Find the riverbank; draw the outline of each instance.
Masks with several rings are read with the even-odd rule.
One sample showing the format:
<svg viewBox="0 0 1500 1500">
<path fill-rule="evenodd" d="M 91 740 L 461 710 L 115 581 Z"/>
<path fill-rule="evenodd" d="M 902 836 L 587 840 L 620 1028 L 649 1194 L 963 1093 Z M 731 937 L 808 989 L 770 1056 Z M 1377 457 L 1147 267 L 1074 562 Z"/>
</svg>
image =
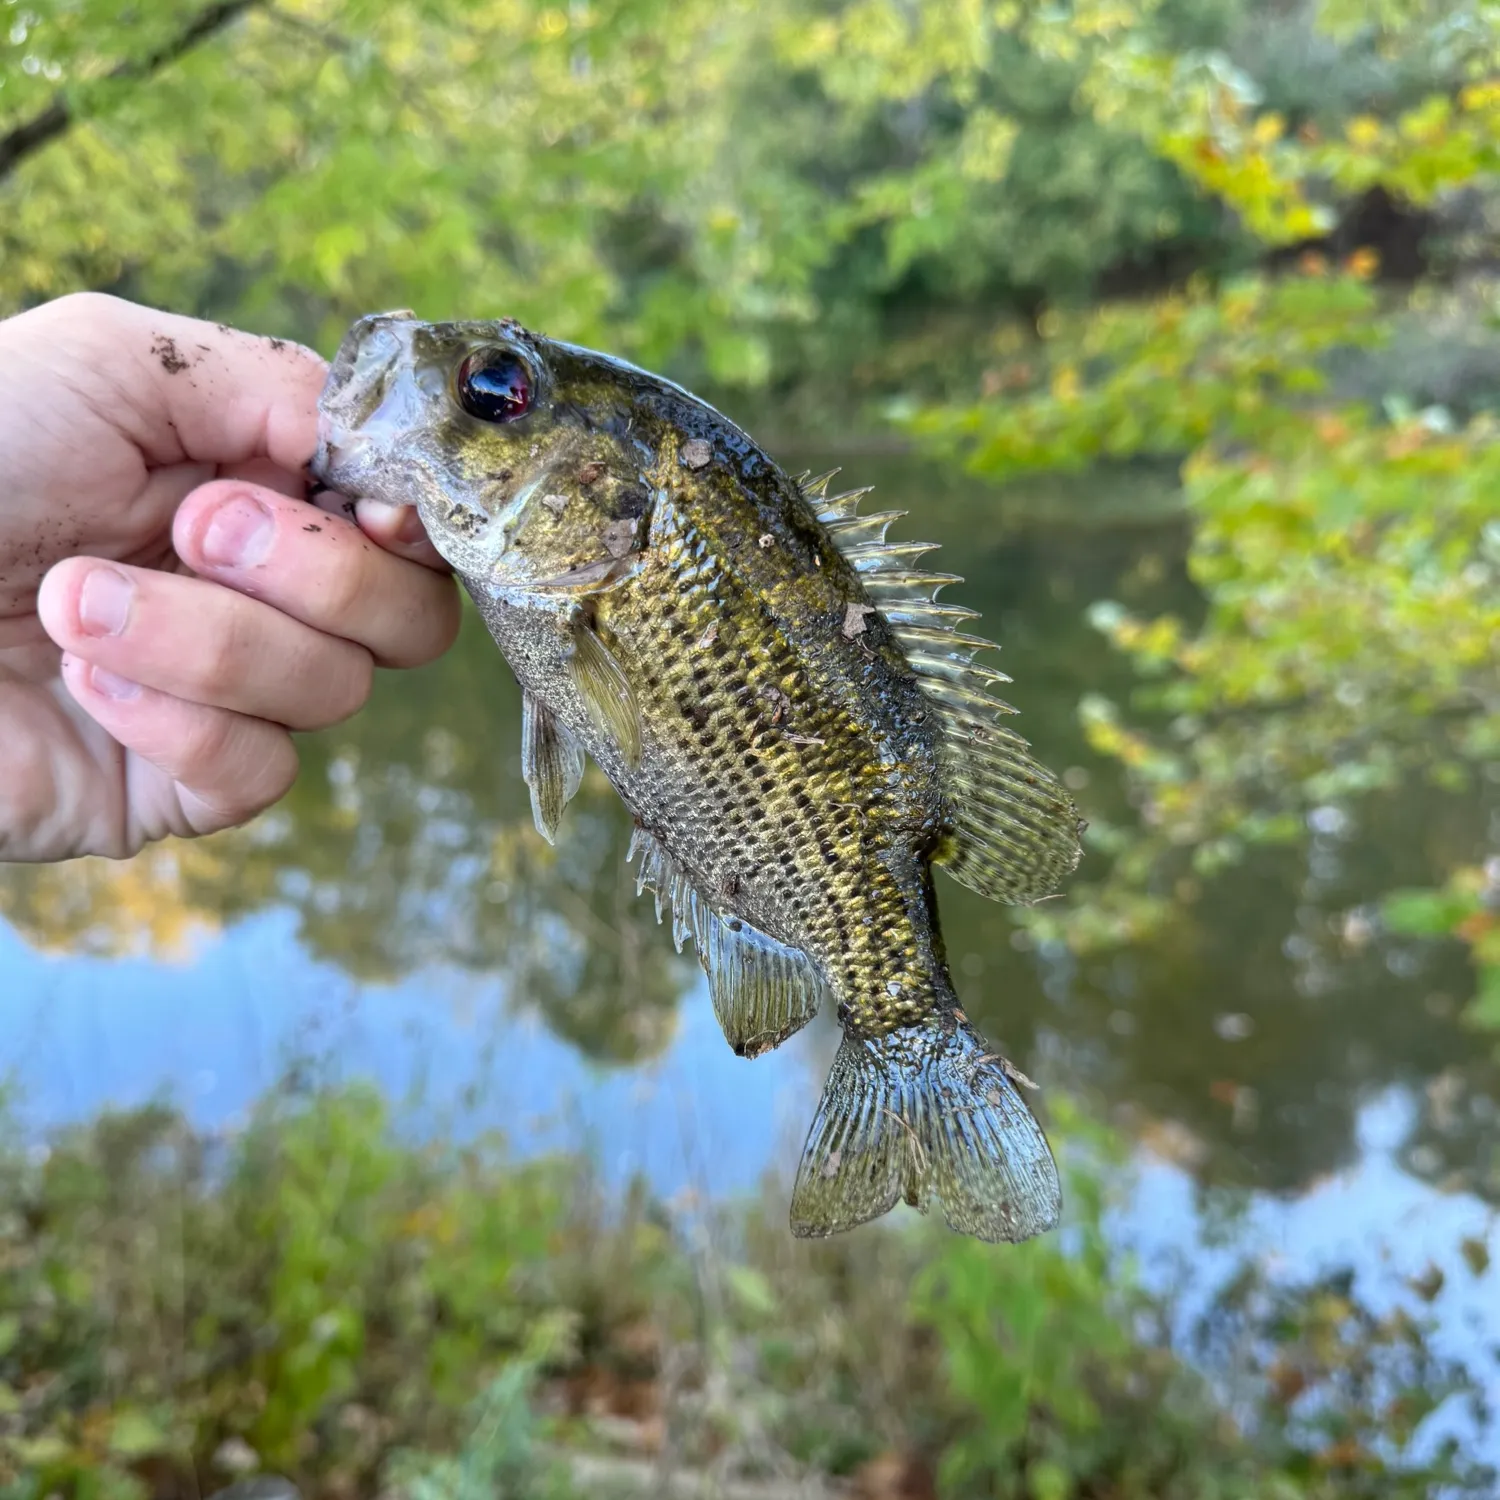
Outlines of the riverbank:
<svg viewBox="0 0 1500 1500">
<path fill-rule="evenodd" d="M 414 1139 L 373 1089 L 286 1086 L 261 1099 L 243 1130 L 205 1134 L 165 1107 L 99 1117 L 36 1149 L 8 1130 L 0 1157 L 6 1215 L 0 1223 L 0 1496 L 139 1500 L 198 1495 L 251 1471 L 287 1474 L 307 1497 L 596 1494 L 650 1475 L 652 1493 L 852 1496 L 904 1500 L 930 1495 L 1183 1497 L 1492 1494 L 1495 1475 L 1423 1430 L 1428 1416 L 1475 1393 L 1473 1377 L 1430 1351 L 1423 1322 L 1402 1310 L 1376 1314 L 1347 1280 L 1278 1287 L 1251 1261 L 1183 1339 L 1170 1299 L 1148 1294 L 1102 1227 L 1121 1156 L 1110 1138 L 1054 1098 L 1051 1130 L 1070 1171 L 1063 1232 L 1020 1247 L 984 1247 L 915 1220 L 807 1246 L 784 1230 L 784 1185 L 730 1206 L 660 1202 L 641 1184 L 611 1190 L 578 1155 L 515 1161 L 497 1135 L 448 1146 Z"/>
</svg>

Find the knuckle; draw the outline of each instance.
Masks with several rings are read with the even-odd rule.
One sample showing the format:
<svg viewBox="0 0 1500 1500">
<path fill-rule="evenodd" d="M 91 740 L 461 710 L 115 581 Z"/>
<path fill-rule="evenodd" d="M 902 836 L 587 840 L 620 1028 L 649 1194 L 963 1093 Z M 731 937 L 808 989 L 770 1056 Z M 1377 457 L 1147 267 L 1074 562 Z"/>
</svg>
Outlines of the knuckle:
<svg viewBox="0 0 1500 1500">
<path fill-rule="evenodd" d="M 173 757 L 172 773 L 180 780 L 191 782 L 202 780 L 206 772 L 218 767 L 232 756 L 238 727 L 233 715 L 221 710 L 209 710 L 192 716 L 191 721 L 181 730 Z"/>
<path fill-rule="evenodd" d="M 61 802 L 54 763 L 40 735 L 24 733 L 8 737 L 0 758 L 0 860 L 25 860 L 48 848 L 51 842 L 49 825 L 56 817 Z"/>
<path fill-rule="evenodd" d="M 77 291 L 63 295 L 37 309 L 38 315 L 54 320 L 63 325 L 77 324 L 86 327 L 93 327 L 101 321 L 117 319 L 122 308 L 129 306 L 123 300 L 98 291 Z"/>
<path fill-rule="evenodd" d="M 190 734 L 189 752 L 196 757 L 189 763 L 165 768 L 184 786 L 198 813 L 192 818 L 197 831 L 206 832 L 245 823 L 283 797 L 295 780 L 299 770 L 296 748 L 285 730 L 215 711 L 210 722 L 205 718 Z"/>
<path fill-rule="evenodd" d="M 280 800 L 290 789 L 300 770 L 296 747 L 288 735 L 280 732 L 259 760 L 257 781 L 252 812 L 258 812 Z"/>
<path fill-rule="evenodd" d="M 348 685 L 350 713 L 357 711 L 368 699 L 373 688 L 375 664 L 371 653 L 361 647 L 354 647 L 351 652 Z"/>
<path fill-rule="evenodd" d="M 216 628 L 206 630 L 200 638 L 194 675 L 201 689 L 219 696 L 237 684 L 242 678 L 246 660 L 247 630 L 242 611 L 237 607 L 230 607 L 224 613 Z"/>
<path fill-rule="evenodd" d="M 461 627 L 462 613 L 456 587 L 452 580 L 424 569 L 420 594 L 408 617 L 407 626 L 389 642 L 379 658 L 382 666 L 410 668 L 424 665 L 439 658 L 455 643 Z"/>
<path fill-rule="evenodd" d="M 61 350 L 80 357 L 101 357 L 114 352 L 114 347 L 131 323 L 132 315 L 138 311 L 134 305 L 122 299 L 95 291 L 80 291 L 67 294 L 21 315 L 27 329 L 53 345 L 54 351 Z"/>
<path fill-rule="evenodd" d="M 368 699 L 373 686 L 374 662 L 369 652 L 358 646 L 348 645 L 339 652 L 339 660 L 320 685 L 318 722 L 321 727 L 341 722 L 359 711 Z"/>
<path fill-rule="evenodd" d="M 351 628 L 358 625 L 366 611 L 366 602 L 371 592 L 368 579 L 361 561 L 366 555 L 362 548 L 354 548 L 344 554 L 344 560 L 341 565 L 329 571 L 322 584 L 323 607 L 329 626 L 338 629 L 340 634 L 347 634 Z"/>
<path fill-rule="evenodd" d="M 281 710 L 266 715 L 297 730 L 314 730 L 328 727 L 349 718 L 366 703 L 373 685 L 374 662 L 368 651 L 351 643 L 326 637 L 300 656 L 295 668 L 286 675 L 291 685 Z"/>
</svg>

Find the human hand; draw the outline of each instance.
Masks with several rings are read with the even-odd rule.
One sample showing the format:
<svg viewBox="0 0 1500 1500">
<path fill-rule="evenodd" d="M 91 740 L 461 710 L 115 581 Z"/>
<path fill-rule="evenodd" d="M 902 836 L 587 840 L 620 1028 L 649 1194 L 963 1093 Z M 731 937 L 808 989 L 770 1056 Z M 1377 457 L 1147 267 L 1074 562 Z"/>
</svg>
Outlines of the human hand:
<svg viewBox="0 0 1500 1500">
<path fill-rule="evenodd" d="M 290 731 L 320 728 L 353 714 L 369 696 L 374 666 L 415 666 L 439 656 L 455 638 L 459 615 L 456 590 L 411 512 L 363 504 L 355 519 L 304 502 L 303 467 L 316 449 L 316 403 L 327 366 L 308 350 L 93 294 L 79 294 L 0 322 L 0 860 L 49 861 L 90 853 L 124 857 L 167 835 L 197 836 L 243 822 L 284 795 L 298 769 Z"/>
</svg>

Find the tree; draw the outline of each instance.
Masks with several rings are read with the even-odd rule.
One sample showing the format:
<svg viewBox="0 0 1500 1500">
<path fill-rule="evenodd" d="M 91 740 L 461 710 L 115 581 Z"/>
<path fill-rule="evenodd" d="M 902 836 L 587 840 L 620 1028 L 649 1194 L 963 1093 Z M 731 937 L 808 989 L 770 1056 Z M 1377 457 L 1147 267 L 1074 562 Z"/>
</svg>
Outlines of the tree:
<svg viewBox="0 0 1500 1500">
<path fill-rule="evenodd" d="M 1184 496 L 1195 525 L 1190 568 L 1209 605 L 1204 622 L 1137 618 L 1105 600 L 1094 607 L 1095 623 L 1135 660 L 1145 680 L 1131 713 L 1096 695 L 1082 705 L 1093 744 L 1127 767 L 1140 820 L 1094 832 L 1109 869 L 1058 914 L 1037 915 L 1036 930 L 1083 946 L 1120 941 L 1174 920 L 1187 891 L 1256 844 L 1304 840 L 1316 819 L 1342 817 L 1373 790 L 1395 794 L 1414 777 L 1483 796 L 1500 741 L 1500 553 L 1498 546 L 1500 431 L 1478 392 L 1468 417 L 1390 389 L 1383 401 L 1340 387 L 1336 354 L 1401 342 L 1416 315 L 1488 307 L 1484 287 L 1377 287 L 1378 249 L 1363 244 L 1335 267 L 1322 248 L 1308 248 L 1284 272 L 1200 279 L 1163 299 L 1043 318 L 1037 339 L 1001 348 L 980 398 L 909 409 L 910 427 L 928 442 L 988 476 L 1150 454 L 1183 456 Z M 1383 118 L 1359 112 L 1335 136 L 1311 118 L 1298 124 L 1258 106 L 1264 92 L 1225 57 L 1171 58 L 1127 37 L 1103 56 L 1082 91 L 1104 118 L 1130 122 L 1271 247 L 1323 235 L 1351 196 L 1377 190 L 1396 203 L 1419 208 L 1491 171 L 1500 134 L 1499 92 L 1471 76 L 1492 65 L 1500 42 L 1500 17 L 1480 7 L 1461 30 L 1406 9 L 1391 11 L 1389 43 L 1433 51 L 1435 30 L 1457 33 L 1446 64 L 1452 87 Z M 1470 900 L 1423 907 L 1457 913 L 1451 929 L 1492 966 L 1491 928 Z M 1476 863 L 1492 834 L 1482 832 L 1454 862 Z M 1485 882 L 1461 874 L 1460 888 L 1479 893 Z M 1393 915 L 1411 927 L 1410 899 Z"/>
</svg>

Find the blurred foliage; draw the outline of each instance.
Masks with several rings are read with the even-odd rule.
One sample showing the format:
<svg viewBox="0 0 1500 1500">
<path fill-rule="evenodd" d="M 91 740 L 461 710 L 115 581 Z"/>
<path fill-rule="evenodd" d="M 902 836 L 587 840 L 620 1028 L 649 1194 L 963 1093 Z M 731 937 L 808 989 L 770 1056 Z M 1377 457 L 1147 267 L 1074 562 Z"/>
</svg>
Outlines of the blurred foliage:
<svg viewBox="0 0 1500 1500">
<path fill-rule="evenodd" d="M 1440 891 L 1397 891 L 1386 898 L 1383 910 L 1386 927 L 1394 933 L 1428 937 L 1452 937 L 1468 947 L 1479 976 L 1479 990 L 1464 1015 L 1476 1027 L 1500 1031 L 1500 860 L 1491 860 L 1484 866 L 1456 870 Z"/>
<path fill-rule="evenodd" d="M 1094 605 L 1093 621 L 1133 658 L 1144 680 L 1127 710 L 1097 694 L 1085 697 L 1082 714 L 1093 745 L 1128 769 L 1137 816 L 1096 825 L 1092 840 L 1109 868 L 1031 921 L 1035 933 L 1084 949 L 1131 940 L 1180 917 L 1203 883 L 1255 844 L 1297 842 L 1373 791 L 1400 792 L 1423 780 L 1451 791 L 1475 787 L 1493 811 L 1493 769 L 1500 746 L 1500 431 L 1480 391 L 1462 416 L 1395 382 L 1378 396 L 1340 388 L 1353 353 L 1386 344 L 1410 315 L 1464 310 L 1493 336 L 1496 303 L 1488 281 L 1442 288 L 1418 260 L 1404 289 L 1378 285 L 1383 245 L 1348 241 L 1343 214 L 1374 196 L 1408 226 L 1461 190 L 1484 197 L 1500 125 L 1491 73 L 1500 54 L 1500 16 L 1484 6 L 1452 15 L 1397 8 L 1354 25 L 1349 14 L 1325 14 L 1324 41 L 1373 36 L 1384 57 L 1410 52 L 1431 62 L 1433 89 L 1415 101 L 1391 95 L 1334 125 L 1309 104 L 1296 119 L 1264 105 L 1269 90 L 1224 51 L 1175 54 L 1153 47 L 1142 8 L 1111 7 L 1112 40 L 1079 88 L 1097 117 L 1136 131 L 1266 245 L 1254 274 L 1203 274 L 1164 298 L 1073 312 L 1049 308 L 1030 329 L 999 328 L 975 398 L 896 402 L 892 410 L 926 443 L 989 477 L 1148 455 L 1177 455 L 1194 528 L 1188 567 L 1208 606 L 1202 620 L 1138 616 L 1107 600 Z M 1498 830 L 1480 823 L 1473 855 L 1493 849 Z M 1296 258 L 1275 263 L 1273 247 L 1302 245 Z"/>
<path fill-rule="evenodd" d="M 457 1454 L 397 1451 L 387 1460 L 387 1490 L 412 1500 L 572 1500 L 580 1494 L 562 1461 L 548 1460 L 539 1452 L 540 1423 L 530 1401 L 539 1365 L 536 1358 L 519 1358 L 506 1364 L 473 1405 L 467 1417 L 470 1434 Z"/>
<path fill-rule="evenodd" d="M 1303 416 L 1289 403 L 1327 388 L 1320 360 L 1332 350 L 1381 342 L 1375 298 L 1356 278 L 1312 276 L 1279 280 L 1243 279 L 1210 289 L 1205 283 L 1157 301 L 1118 304 L 1083 312 L 1043 314 L 1036 337 L 1002 329 L 983 379 L 989 395 L 975 403 L 914 410 L 908 423 L 937 453 L 961 459 L 974 471 L 999 481 L 1032 469 L 1068 469 L 1141 456 L 1176 456 L 1212 440 L 1242 448 L 1304 429 Z"/>
<path fill-rule="evenodd" d="M 1494 1072 L 1451 1022 L 1448 979 L 1398 1017 L 1388 987 L 1403 944 L 1447 937 L 1480 977 L 1468 1021 L 1496 1022 L 1495 773 L 1500 757 L 1500 365 L 1494 279 L 1500 16 L 1491 3 L 1072 0 L 1058 6 L 942 0 L 574 0 L 562 7 L 484 0 L 7 1 L 0 11 L 0 312 L 88 285 L 330 346 L 349 318 L 379 305 L 521 320 L 626 353 L 807 434 L 890 420 L 938 458 L 1006 491 L 954 513 L 953 535 L 991 541 L 1028 478 L 1079 475 L 1080 512 L 1105 518 L 1180 464 L 1183 540 L 1144 544 L 1109 576 L 1080 564 L 1033 581 L 1025 537 L 998 597 L 1010 654 L 1042 618 L 1056 648 L 1030 660 L 1083 701 L 1081 745 L 1060 719 L 1027 719 L 1039 747 L 1070 746 L 1092 852 L 1068 898 L 1030 912 L 1012 950 L 962 892 L 944 893 L 950 943 L 974 1009 L 1017 1054 L 1042 1029 L 1069 1039 L 1151 1146 L 1212 1180 L 1291 1190 L 1349 1160 L 1356 1105 L 1383 1083 L 1425 1083 L 1403 1166 L 1494 1196 Z M 1247 1269 L 1198 1330 L 1212 1385 L 1192 1373 L 1101 1228 L 1098 1182 L 1080 1175 L 1066 1236 L 1013 1250 L 884 1231 L 812 1248 L 788 1242 L 781 1212 L 678 1220 L 641 1196 L 605 1203 L 562 1164 L 514 1168 L 493 1143 L 432 1153 L 396 1139 L 377 1099 L 359 1093 L 267 1104 L 242 1139 L 205 1143 L 168 1112 L 105 1120 L 58 1143 L 45 1163 L 6 1157 L 0 1432 L 12 1499 L 137 1496 L 246 1453 L 334 1496 L 385 1477 L 422 1496 L 553 1483 L 537 1434 L 598 1449 L 621 1437 L 716 1474 L 931 1476 L 953 1495 L 1396 1496 L 1494 1491 L 1459 1449 L 1419 1440 L 1434 1403 L 1470 1392 L 1412 1312 L 1377 1311 L 1336 1275 L 1291 1288 Z M 115 867 L 32 872 L 0 886 L 6 916 L 35 941 L 115 953 L 143 936 L 162 948 L 272 903 L 296 909 L 307 948 L 373 980 L 442 960 L 494 971 L 595 1056 L 632 1060 L 663 1047 L 688 978 L 620 871 L 625 824 L 604 787 L 590 783 L 556 852 L 536 841 L 513 773 L 515 711 L 488 652 L 469 651 L 385 697 L 377 715 L 306 745 L 307 774 L 284 810 L 245 832 Z M 1065 1159 L 1110 1150 L 1061 1113 Z M 1091 602 L 1097 647 L 1067 626 Z M 1019 972 L 1039 955 L 1046 998 Z"/>
<path fill-rule="evenodd" d="M 1390 1314 L 1374 1314 L 1347 1276 L 1295 1287 L 1247 1265 L 1198 1326 L 1198 1354 L 1238 1392 L 1234 1408 L 1172 1347 L 1170 1307 L 1147 1296 L 1102 1232 L 1104 1175 L 1118 1178 L 1118 1151 L 1062 1103 L 1053 1114 L 1072 1166 L 1066 1231 L 1022 1247 L 985 1247 L 907 1223 L 808 1246 L 785 1236 L 782 1204 L 674 1212 L 638 1191 L 604 1193 L 575 1162 L 513 1163 L 493 1138 L 439 1147 L 404 1137 L 375 1093 L 355 1087 L 288 1089 L 262 1101 L 242 1134 L 205 1138 L 165 1108 L 102 1117 L 32 1151 L 8 1128 L 0 1152 L 6 1210 L 0 1228 L 0 1491 L 7 1499 L 172 1496 L 258 1469 L 289 1475 L 309 1499 L 373 1491 L 425 1500 L 600 1493 L 608 1476 L 659 1486 L 663 1468 L 775 1487 L 843 1475 L 865 1496 L 932 1492 L 879 1485 L 894 1471 L 952 1495 L 1189 1497 L 1489 1495 L 1496 1476 L 1451 1444 L 1418 1441 L 1425 1417 L 1476 1394 L 1472 1376 L 1428 1347 L 1429 1287 Z M 1491 1274 L 1479 1241 L 1463 1275 Z"/>
<path fill-rule="evenodd" d="M 557 7 L 436 0 L 174 0 L 145 9 L 117 0 L 15 0 L 0 65 L 0 311 L 80 286 L 109 286 L 180 307 L 330 343 L 351 316 L 385 304 L 479 316 L 507 312 L 559 335 L 601 342 L 721 388 L 841 381 L 860 389 L 899 389 L 925 357 L 918 325 L 953 311 L 971 339 L 987 318 L 1256 260 L 1259 236 L 1279 242 L 1323 232 L 1347 200 L 1375 186 L 1421 205 L 1489 170 L 1497 97 L 1486 81 L 1492 16 L 1394 17 L 1320 34 L 1306 5 L 1267 15 L 1244 0 L 1074 0 L 1063 6 L 921 0 L 775 0 L 770 5 L 583 0 Z M 1325 48 L 1315 86 L 1286 64 Z"/>
<path fill-rule="evenodd" d="M 148 1458 L 170 1466 L 195 1453 L 199 1434 L 235 1435 L 272 1468 L 297 1469 L 311 1443 L 328 1466 L 368 1464 L 367 1450 L 387 1430 L 410 1440 L 449 1435 L 452 1417 L 470 1399 L 475 1362 L 524 1347 L 532 1318 L 515 1293 L 519 1270 L 543 1257 L 568 1193 L 566 1168 L 551 1164 L 510 1168 L 493 1140 L 447 1150 L 415 1150 L 391 1136 L 383 1103 L 357 1088 L 337 1096 L 269 1099 L 233 1146 L 196 1136 L 168 1109 L 106 1117 L 59 1140 L 40 1165 L 29 1161 L 10 1138 L 3 1201 L 7 1275 L 3 1283 L 5 1466 L 47 1476 L 41 1493 L 93 1464 L 119 1469 L 118 1494 L 134 1494 L 123 1473 Z M 344 1424 L 317 1439 L 311 1424 L 341 1410 Z M 372 1411 L 356 1404 L 373 1385 L 381 1398 Z"/>
<path fill-rule="evenodd" d="M 16 0 L 0 81 L 0 311 L 88 284 L 329 344 L 351 317 L 378 305 L 413 304 L 429 314 L 515 315 L 556 335 L 599 342 L 722 388 L 796 381 L 805 373 L 878 384 L 891 313 L 1085 295 L 1113 270 L 1220 252 L 1230 239 L 1221 218 L 1150 145 L 1075 108 L 1076 93 L 1109 31 L 1074 54 L 1024 8 L 780 0 L 768 5 L 589 0 L 553 8 L 497 0 L 457 6 L 438 0 L 252 0 L 214 7 L 177 1 L 144 9 L 116 0 Z M 1229 0 L 1170 5 L 1142 24 L 1163 46 L 1218 36 L 1233 12 Z M 23 137 L 62 102 L 69 123 L 6 166 L 5 136 Z"/>
<path fill-rule="evenodd" d="M 1137 663 L 1149 681 L 1136 698 L 1162 728 L 1132 727 L 1107 700 L 1085 699 L 1085 720 L 1094 744 L 1130 767 L 1143 826 L 1103 832 L 1118 854 L 1108 883 L 1061 922 L 1083 941 L 1169 917 L 1177 878 L 1210 875 L 1255 843 L 1302 838 L 1308 820 L 1373 790 L 1395 790 L 1417 776 L 1449 791 L 1479 783 L 1500 744 L 1495 642 L 1500 631 L 1500 555 L 1494 517 L 1500 450 L 1483 418 L 1457 431 L 1438 413 L 1399 414 L 1381 423 L 1354 408 L 1322 411 L 1315 421 L 1283 419 L 1248 451 L 1205 446 L 1185 467 L 1185 480 L 1198 520 L 1190 566 L 1211 604 L 1205 622 L 1195 630 L 1168 616 L 1146 621 L 1108 603 L 1094 606 L 1093 618 Z"/>
</svg>

